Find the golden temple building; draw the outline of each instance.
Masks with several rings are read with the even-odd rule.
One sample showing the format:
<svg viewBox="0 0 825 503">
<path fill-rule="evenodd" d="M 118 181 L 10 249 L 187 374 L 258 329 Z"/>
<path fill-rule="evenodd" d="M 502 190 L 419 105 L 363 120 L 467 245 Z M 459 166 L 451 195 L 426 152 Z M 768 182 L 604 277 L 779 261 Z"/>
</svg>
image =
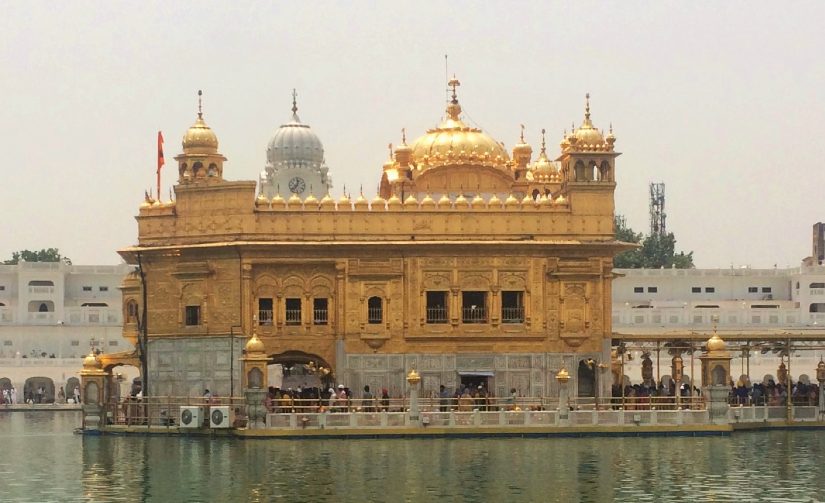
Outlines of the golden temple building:
<svg viewBox="0 0 825 503">
<path fill-rule="evenodd" d="M 363 194 L 316 197 L 297 174 L 289 182 L 290 198 L 256 189 L 256 181 L 227 181 L 217 136 L 200 114 L 183 137 L 174 202 L 145 201 L 138 212 L 138 243 L 119 252 L 127 262 L 141 269 L 127 278 L 122 287 L 126 313 L 125 336 L 137 341 L 139 329 L 147 332 L 148 395 L 199 395 L 206 387 L 218 395 L 237 394 L 245 380 L 240 371 L 245 342 L 255 332 L 270 364 L 331 369 L 323 385 L 342 384 L 358 392 L 365 384 L 396 396 L 405 395 L 405 376 L 411 368 L 420 372 L 424 393 L 480 383 L 500 397 L 514 389 L 523 396 L 557 394 L 555 375 L 561 368 L 570 369 L 572 392 L 585 397 L 609 392 L 611 375 L 597 372 L 610 359 L 612 257 L 629 246 L 614 239 L 615 136 L 601 133 L 591 122 L 589 95 L 582 124 L 563 137 L 555 159 L 548 154 L 543 131 L 538 156 L 522 135 L 510 153 L 502 143 L 463 121 L 455 79 L 442 123 L 408 145 L 405 136 L 379 172 L 380 193 L 369 201 Z M 310 141 L 318 165 L 324 153 L 313 133 L 303 130 L 278 139 L 279 156 L 302 155 L 302 141 Z M 145 307 L 145 324 L 137 323 Z"/>
</svg>

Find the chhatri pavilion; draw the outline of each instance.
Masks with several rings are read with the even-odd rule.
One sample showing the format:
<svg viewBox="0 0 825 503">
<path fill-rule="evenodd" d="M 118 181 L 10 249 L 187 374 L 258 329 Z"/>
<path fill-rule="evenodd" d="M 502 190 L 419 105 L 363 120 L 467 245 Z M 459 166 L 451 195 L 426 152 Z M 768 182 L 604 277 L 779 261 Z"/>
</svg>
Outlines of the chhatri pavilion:
<svg viewBox="0 0 825 503">
<path fill-rule="evenodd" d="M 557 396 L 556 372 L 569 368 L 571 391 L 576 396 L 608 395 L 611 383 L 599 371 L 610 360 L 612 257 L 629 246 L 614 239 L 615 137 L 598 129 L 591 120 L 589 95 L 581 124 L 565 134 L 555 155 L 548 152 L 543 132 L 537 156 L 522 134 L 510 153 L 497 139 L 463 121 L 456 78 L 442 123 L 408 144 L 405 136 L 376 175 L 381 191 L 369 200 L 364 194 L 319 195 L 310 188 L 309 178 L 329 180 L 320 139 L 294 115 L 270 143 L 260 187 L 254 180 L 231 181 L 216 135 L 200 113 L 183 138 L 173 202 L 145 201 L 138 212 L 138 243 L 119 252 L 128 263 L 140 268 L 122 284 L 126 321 L 123 334 L 145 349 L 147 395 L 200 395 L 205 387 L 220 395 L 239 394 L 249 378 L 241 370 L 253 352 L 264 373 L 297 366 L 324 370 L 324 384 L 342 383 L 351 388 L 387 388 L 392 396 L 405 395 L 405 375 L 414 368 L 420 374 L 423 393 L 478 384 L 503 397 L 512 389 L 525 396 Z M 137 355 L 105 355 L 105 367 L 135 362 Z"/>
</svg>

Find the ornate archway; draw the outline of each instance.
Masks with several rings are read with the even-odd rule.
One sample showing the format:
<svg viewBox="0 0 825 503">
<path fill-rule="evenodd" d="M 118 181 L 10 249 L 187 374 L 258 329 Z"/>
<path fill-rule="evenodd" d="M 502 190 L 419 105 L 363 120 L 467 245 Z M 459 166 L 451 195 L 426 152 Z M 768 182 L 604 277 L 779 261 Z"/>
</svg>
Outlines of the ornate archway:
<svg viewBox="0 0 825 503">
<path fill-rule="evenodd" d="M 270 356 L 269 364 L 270 370 L 270 382 L 277 381 L 279 377 L 276 366 L 280 366 L 280 387 L 284 389 L 311 388 L 325 389 L 334 383 L 334 373 L 332 368 L 326 360 L 318 355 L 299 351 L 288 351 Z"/>
</svg>

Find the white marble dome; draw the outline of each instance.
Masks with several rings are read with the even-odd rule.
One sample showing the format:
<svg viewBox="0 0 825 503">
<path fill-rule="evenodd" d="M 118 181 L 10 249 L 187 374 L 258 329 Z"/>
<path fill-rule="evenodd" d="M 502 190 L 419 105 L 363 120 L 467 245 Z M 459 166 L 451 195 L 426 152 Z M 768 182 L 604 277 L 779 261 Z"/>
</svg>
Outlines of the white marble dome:
<svg viewBox="0 0 825 503">
<path fill-rule="evenodd" d="M 319 168 L 324 164 L 324 150 L 321 141 L 308 125 L 301 122 L 297 114 L 293 112 L 291 121 L 280 126 L 270 141 L 267 148 L 267 163 L 275 169 L 282 167 L 292 167 L 305 166 Z"/>
</svg>

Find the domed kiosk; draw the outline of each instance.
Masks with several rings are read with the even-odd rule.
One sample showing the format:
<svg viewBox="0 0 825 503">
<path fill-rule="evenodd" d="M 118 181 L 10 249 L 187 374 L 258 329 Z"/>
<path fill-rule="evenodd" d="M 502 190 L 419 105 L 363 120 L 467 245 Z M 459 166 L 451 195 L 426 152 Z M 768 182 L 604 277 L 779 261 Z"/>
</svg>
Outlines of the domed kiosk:
<svg viewBox="0 0 825 503">
<path fill-rule="evenodd" d="M 311 194 L 320 199 L 333 187 L 325 162 L 323 145 L 318 137 L 309 126 L 301 121 L 297 113 L 297 94 L 293 91 L 292 115 L 289 121 L 279 127 L 269 142 L 266 151 L 267 160 L 265 168 L 260 175 L 260 193 L 269 198 L 274 197 L 276 193 L 285 199 L 294 193 L 303 199 Z"/>
</svg>

